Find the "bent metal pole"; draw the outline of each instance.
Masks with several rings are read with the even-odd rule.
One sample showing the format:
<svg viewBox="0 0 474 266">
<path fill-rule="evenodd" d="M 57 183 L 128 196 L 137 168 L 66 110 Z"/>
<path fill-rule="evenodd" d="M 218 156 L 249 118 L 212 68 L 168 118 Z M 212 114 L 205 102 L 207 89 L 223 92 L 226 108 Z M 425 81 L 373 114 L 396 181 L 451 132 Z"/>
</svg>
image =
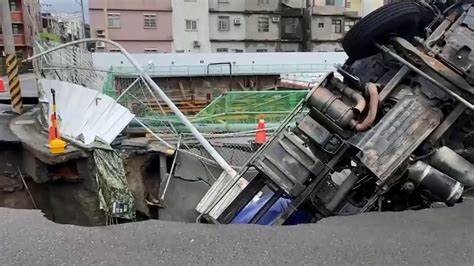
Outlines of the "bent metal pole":
<svg viewBox="0 0 474 266">
<path fill-rule="evenodd" d="M 91 38 L 87 39 L 84 39 L 71 42 L 52 48 L 28 58 L 24 61 L 30 61 L 66 47 L 87 42 L 105 42 L 118 48 L 121 52 L 139 72 L 151 87 L 162 99 L 187 128 L 191 131 L 193 135 L 225 172 L 232 178 L 236 176 L 236 172 L 203 136 L 192 124 L 166 94 L 161 89 L 131 55 L 119 44 L 111 40 L 98 38 Z"/>
</svg>

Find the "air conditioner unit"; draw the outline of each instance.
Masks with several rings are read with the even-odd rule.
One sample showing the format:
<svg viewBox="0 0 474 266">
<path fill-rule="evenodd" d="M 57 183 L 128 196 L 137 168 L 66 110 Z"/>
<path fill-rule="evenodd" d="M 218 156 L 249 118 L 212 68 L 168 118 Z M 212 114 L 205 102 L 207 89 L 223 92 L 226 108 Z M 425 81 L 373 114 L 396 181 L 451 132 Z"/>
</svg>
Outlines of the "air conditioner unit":
<svg viewBox="0 0 474 266">
<path fill-rule="evenodd" d="M 200 42 L 198 41 L 194 41 L 193 44 L 194 48 L 199 48 L 200 46 Z"/>
<path fill-rule="evenodd" d="M 105 37 L 105 31 L 103 30 L 96 30 L 96 36 L 99 37 Z"/>
<path fill-rule="evenodd" d="M 272 17 L 272 19 L 271 19 L 273 23 L 277 23 L 280 22 L 280 17 Z"/>
<path fill-rule="evenodd" d="M 96 48 L 105 48 L 106 46 L 105 42 L 97 42 L 96 44 Z"/>
<path fill-rule="evenodd" d="M 235 18 L 234 21 L 234 25 L 241 25 L 241 18 Z"/>
</svg>

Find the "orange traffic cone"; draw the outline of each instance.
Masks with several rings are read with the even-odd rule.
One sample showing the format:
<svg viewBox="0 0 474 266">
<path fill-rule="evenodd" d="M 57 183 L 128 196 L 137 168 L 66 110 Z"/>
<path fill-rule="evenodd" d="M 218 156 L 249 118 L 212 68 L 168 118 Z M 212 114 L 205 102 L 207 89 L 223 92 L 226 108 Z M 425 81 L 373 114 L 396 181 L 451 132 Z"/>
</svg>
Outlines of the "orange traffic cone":
<svg viewBox="0 0 474 266">
<path fill-rule="evenodd" d="M 51 117 L 51 125 L 49 129 L 49 144 L 50 152 L 55 155 L 64 154 L 66 150 L 66 142 L 65 142 L 60 138 L 59 127 L 59 126 L 56 103 L 56 96 L 55 92 L 52 88 L 51 90 L 53 103 L 52 107 L 53 111 Z"/>
<path fill-rule="evenodd" d="M 263 114 L 259 116 L 259 121 L 258 125 L 255 139 L 255 143 L 262 145 L 266 143 L 267 139 L 266 125 L 265 123 L 264 116 Z"/>
<path fill-rule="evenodd" d="M 5 85 L 3 79 L 0 78 L 0 92 L 5 92 L 6 90 Z"/>
<path fill-rule="evenodd" d="M 51 125 L 49 128 L 49 139 L 50 143 L 53 139 L 61 138 L 59 131 L 59 125 L 56 118 L 54 114 L 52 114 L 51 117 Z"/>
</svg>

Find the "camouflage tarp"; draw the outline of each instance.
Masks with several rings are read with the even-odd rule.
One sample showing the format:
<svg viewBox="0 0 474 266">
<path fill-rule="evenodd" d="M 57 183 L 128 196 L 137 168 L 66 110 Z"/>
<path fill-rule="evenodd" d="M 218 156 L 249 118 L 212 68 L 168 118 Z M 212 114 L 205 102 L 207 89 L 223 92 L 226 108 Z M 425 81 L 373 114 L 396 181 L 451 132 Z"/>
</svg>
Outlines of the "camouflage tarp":
<svg viewBox="0 0 474 266">
<path fill-rule="evenodd" d="M 128 219 L 134 219 L 136 210 L 135 205 L 135 200 L 128 186 L 126 175 L 122 159 L 114 149 L 107 144 L 99 141 L 96 141 L 93 146 L 93 156 L 96 167 L 95 173 L 98 184 L 101 207 L 109 217 Z"/>
</svg>

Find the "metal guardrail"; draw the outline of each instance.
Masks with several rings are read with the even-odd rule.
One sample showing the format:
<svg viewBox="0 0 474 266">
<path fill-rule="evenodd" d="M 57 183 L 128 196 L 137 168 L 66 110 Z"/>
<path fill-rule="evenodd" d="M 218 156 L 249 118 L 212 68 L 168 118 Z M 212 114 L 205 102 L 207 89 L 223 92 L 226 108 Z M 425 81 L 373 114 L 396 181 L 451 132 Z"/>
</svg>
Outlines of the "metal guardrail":
<svg viewBox="0 0 474 266">
<path fill-rule="evenodd" d="M 323 73 L 334 70 L 335 66 L 331 64 L 278 64 L 274 65 L 232 65 L 232 71 L 233 75 L 276 75 L 292 73 L 318 73 L 323 72 Z M 144 68 L 150 76 L 158 77 L 181 76 L 197 76 L 216 75 L 229 76 L 229 66 L 225 65 L 213 65 L 208 67 L 207 65 L 199 66 L 158 66 L 150 65 Z M 113 67 L 111 71 L 117 73 L 126 75 L 128 74 L 132 75 L 137 74 L 133 68 L 125 67 Z"/>
</svg>

